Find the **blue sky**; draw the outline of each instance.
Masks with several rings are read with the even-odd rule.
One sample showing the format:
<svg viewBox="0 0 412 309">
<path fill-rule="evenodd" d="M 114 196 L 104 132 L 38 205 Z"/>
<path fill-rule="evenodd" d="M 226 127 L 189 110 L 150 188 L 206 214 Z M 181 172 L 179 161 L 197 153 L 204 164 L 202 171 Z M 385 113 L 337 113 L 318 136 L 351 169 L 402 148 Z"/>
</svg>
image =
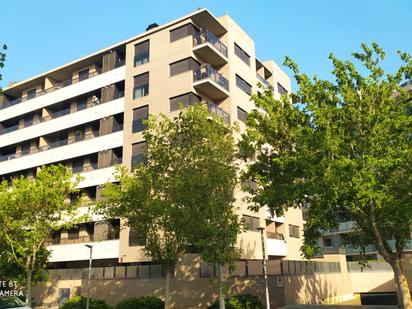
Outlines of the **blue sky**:
<svg viewBox="0 0 412 309">
<path fill-rule="evenodd" d="M 343 0 L 251 0 L 247 1 L 211 0 L 207 1 L 159 0 L 72 0 L 68 1 L 30 0 L 2 0 L 2 13 L 0 31 L 0 43 L 8 45 L 6 66 L 1 72 L 3 76 L 0 86 L 6 86 L 9 81 L 16 81 L 28 78 L 143 32 L 147 25 L 154 22 L 162 24 L 202 7 L 208 8 L 214 15 L 219 16 L 228 12 L 255 41 L 258 57 L 263 60 L 272 59 L 281 64 L 286 54 L 295 59 L 302 71 L 325 78 L 330 78 L 331 65 L 327 57 L 331 51 L 339 57 L 348 58 L 351 52 L 359 49 L 360 43 L 376 41 L 385 49 L 387 56 L 384 67 L 389 71 L 393 71 L 399 64 L 395 51 L 400 50 L 412 53 L 411 25 L 412 7 L 412 0 Z"/>
</svg>

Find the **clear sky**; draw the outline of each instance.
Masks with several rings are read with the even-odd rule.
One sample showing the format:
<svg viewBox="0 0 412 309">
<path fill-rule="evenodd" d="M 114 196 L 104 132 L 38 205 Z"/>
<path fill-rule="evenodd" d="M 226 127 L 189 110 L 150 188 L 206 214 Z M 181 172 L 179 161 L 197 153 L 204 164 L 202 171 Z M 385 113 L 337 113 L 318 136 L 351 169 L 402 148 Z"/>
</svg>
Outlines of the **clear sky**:
<svg viewBox="0 0 412 309">
<path fill-rule="evenodd" d="M 0 86 L 6 86 L 9 81 L 16 81 L 28 78 L 143 32 L 148 24 L 155 22 L 162 24 L 193 11 L 200 7 L 208 8 L 215 16 L 221 16 L 228 12 L 255 41 L 258 57 L 263 60 L 273 59 L 280 65 L 287 54 L 295 59 L 302 71 L 328 79 L 331 69 L 330 62 L 327 58 L 330 52 L 334 52 L 338 57 L 349 57 L 351 52 L 359 49 L 360 43 L 376 41 L 385 49 L 388 57 L 384 67 L 389 71 L 394 70 L 399 63 L 395 54 L 396 49 L 412 53 L 411 21 L 412 17 L 412 0 L 247 0 L 207 0 L 188 1 L 178 0 L 72 0 L 65 1 L 47 0 L 1 0 L 2 10 L 0 22 L 0 43 L 8 45 L 6 65 L 1 72 L 3 76 Z"/>
</svg>

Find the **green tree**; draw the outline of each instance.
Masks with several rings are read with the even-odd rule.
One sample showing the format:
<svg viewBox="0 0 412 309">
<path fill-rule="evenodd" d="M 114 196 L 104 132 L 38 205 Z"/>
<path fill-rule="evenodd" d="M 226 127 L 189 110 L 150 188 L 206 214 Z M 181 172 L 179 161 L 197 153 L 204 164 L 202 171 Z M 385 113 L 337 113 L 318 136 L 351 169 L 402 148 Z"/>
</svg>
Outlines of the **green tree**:
<svg viewBox="0 0 412 309">
<path fill-rule="evenodd" d="M 74 221 L 77 204 L 66 203 L 66 199 L 71 192 L 76 192 L 75 187 L 78 181 L 72 181 L 72 176 L 63 165 L 53 166 L 42 167 L 37 174 L 36 178 L 32 180 L 22 177 L 9 181 L 3 180 L 0 185 L 0 240 L 4 249 L 1 253 L 2 264 L 16 265 L 25 275 L 24 281 L 26 285 L 26 304 L 31 307 L 32 286 L 40 277 L 42 270 L 46 269 L 48 253 L 46 244 L 51 238 L 52 232 L 64 226 L 70 226 Z"/>
<path fill-rule="evenodd" d="M 255 207 L 267 205 L 279 216 L 289 207 L 307 206 L 308 219 L 305 227 L 303 253 L 309 258 L 319 251 L 317 244 L 322 232 L 337 227 L 337 217 L 355 220 L 357 227 L 357 234 L 361 244 L 373 243 L 381 255 L 393 268 L 401 302 L 405 308 L 412 308 L 409 291 L 403 268 L 404 250 L 411 233 L 412 215 L 411 183 L 412 177 L 412 131 L 411 101 L 400 85 L 402 81 L 410 79 L 412 74 L 412 60 L 409 54 L 399 52 L 402 63 L 395 74 L 385 74 L 380 64 L 386 53 L 374 42 L 370 48 L 363 43 L 361 52 L 353 53 L 354 58 L 360 62 L 361 70 L 349 60 L 340 60 L 331 54 L 335 81 L 322 80 L 316 76 L 312 79 L 299 71 L 298 67 L 290 58 L 286 58 L 285 65 L 292 69 L 299 88 L 292 101 L 288 96 L 276 101 L 270 91 L 265 91 L 263 96 L 251 96 L 256 105 L 267 112 L 262 114 L 256 110 L 249 114 L 247 121 L 248 128 L 240 144 L 242 156 L 247 159 L 252 153 L 256 155 L 257 161 L 250 164 L 244 178 L 253 179 L 258 183 L 258 190 L 252 199 Z M 396 248 L 391 248 L 387 240 L 394 240 Z"/>
<path fill-rule="evenodd" d="M 0 50 L 0 68 L 1 70 L 4 66 L 5 61 L 6 57 L 5 51 L 7 50 L 7 45 L 4 44 Z M 0 95 L 2 95 L 2 90 L 0 86 Z M 2 80 L 2 76 L 0 73 L 0 81 Z"/>
<path fill-rule="evenodd" d="M 233 133 L 231 128 L 226 126 L 221 119 L 209 114 L 204 104 L 185 108 L 175 119 L 170 119 L 163 115 L 158 119 L 149 116 L 148 126 L 144 133 L 144 137 L 147 143 L 146 164 L 138 165 L 130 175 L 123 169 L 116 175 L 120 185 L 108 184 L 103 193 L 106 199 L 101 208 L 106 215 L 124 217 L 130 227 L 141 232 L 146 240 L 145 251 L 154 259 L 166 267 L 168 276 L 166 282 L 166 308 L 169 303 L 168 290 L 170 274 L 174 271 L 178 259 L 186 250 L 189 244 L 200 250 L 200 254 L 205 261 L 222 265 L 231 262 L 237 257 L 235 245 L 240 226 L 237 216 L 233 214 L 233 192 L 236 182 L 236 172 Z M 223 298 L 223 288 L 219 288 L 221 293 Z"/>
</svg>

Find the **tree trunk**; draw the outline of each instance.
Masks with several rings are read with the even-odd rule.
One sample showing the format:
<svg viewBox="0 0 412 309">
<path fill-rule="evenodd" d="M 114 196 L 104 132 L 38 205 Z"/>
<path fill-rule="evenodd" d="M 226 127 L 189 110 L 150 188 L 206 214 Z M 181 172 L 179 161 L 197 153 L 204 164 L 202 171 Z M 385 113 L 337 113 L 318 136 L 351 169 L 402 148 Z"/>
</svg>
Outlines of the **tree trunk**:
<svg viewBox="0 0 412 309">
<path fill-rule="evenodd" d="M 31 307 L 32 303 L 31 299 L 32 297 L 32 273 L 30 269 L 28 272 L 27 270 L 27 277 L 26 294 L 26 301 L 25 301 L 27 306 L 30 307 Z"/>
<path fill-rule="evenodd" d="M 166 283 L 165 300 L 165 309 L 169 309 L 170 301 L 170 282 L 171 274 L 169 270 L 167 270 L 166 275 Z"/>
<path fill-rule="evenodd" d="M 223 265 L 219 265 L 219 308 L 221 309 L 225 309 L 224 288 L 223 283 L 224 285 L 224 269 Z"/>
<path fill-rule="evenodd" d="M 412 309 L 412 304 L 409 287 L 404 272 L 403 266 L 402 259 L 396 258 L 390 263 L 393 269 L 395 281 L 398 289 L 398 296 L 399 294 L 398 301 L 401 301 L 398 305 L 402 308 L 408 309 Z"/>
</svg>

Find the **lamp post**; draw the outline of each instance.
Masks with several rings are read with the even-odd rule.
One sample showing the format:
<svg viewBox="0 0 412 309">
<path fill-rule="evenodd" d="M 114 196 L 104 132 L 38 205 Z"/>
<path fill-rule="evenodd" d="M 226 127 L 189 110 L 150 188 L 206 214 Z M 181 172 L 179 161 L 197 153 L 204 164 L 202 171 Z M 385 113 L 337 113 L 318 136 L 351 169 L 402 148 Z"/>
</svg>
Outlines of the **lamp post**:
<svg viewBox="0 0 412 309">
<path fill-rule="evenodd" d="M 270 302 L 269 297 L 268 282 L 267 273 L 266 258 L 265 245 L 264 240 L 264 236 L 263 231 L 264 233 L 265 229 L 264 227 L 260 227 L 256 229 L 259 230 L 261 234 L 262 251 L 263 259 L 263 272 L 265 284 L 265 288 L 266 304 L 266 309 L 270 309 Z"/>
<path fill-rule="evenodd" d="M 92 257 L 93 245 L 86 244 L 85 246 L 89 248 L 90 250 L 89 266 L 88 273 L 88 296 L 86 300 L 86 309 L 89 309 L 90 304 L 90 300 L 91 292 L 90 294 L 91 277 L 92 261 Z"/>
</svg>

